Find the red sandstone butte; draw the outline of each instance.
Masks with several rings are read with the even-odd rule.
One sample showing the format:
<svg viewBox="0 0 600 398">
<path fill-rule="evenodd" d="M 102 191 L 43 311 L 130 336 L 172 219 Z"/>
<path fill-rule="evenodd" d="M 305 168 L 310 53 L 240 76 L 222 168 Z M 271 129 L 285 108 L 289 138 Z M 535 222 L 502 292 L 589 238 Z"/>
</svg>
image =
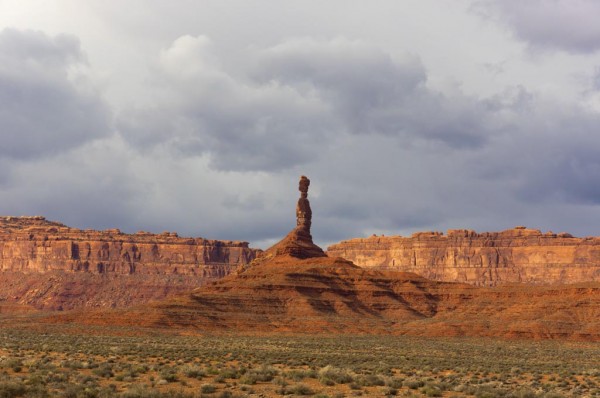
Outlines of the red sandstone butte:
<svg viewBox="0 0 600 398">
<path fill-rule="evenodd" d="M 600 283 L 546 286 L 512 285 L 490 288 L 478 287 L 462 283 L 432 281 L 412 273 L 363 269 L 344 259 L 326 256 L 310 239 L 310 213 L 303 207 L 297 214 L 297 226 L 292 232 L 249 265 L 232 274 L 185 294 L 155 303 L 116 310 L 76 311 L 34 318 L 38 324 L 55 323 L 136 326 L 155 328 L 183 333 L 227 332 L 246 333 L 359 334 L 404 334 L 424 336 L 491 336 L 509 338 L 550 339 L 600 341 Z"/>
<path fill-rule="evenodd" d="M 431 280 L 468 283 L 479 286 L 495 286 L 510 283 L 539 284 L 569 284 L 595 281 L 600 283 L 600 237 L 577 238 L 566 233 L 556 234 L 523 227 L 517 227 L 513 229 L 500 232 L 477 233 L 471 230 L 451 230 L 445 235 L 440 232 L 424 232 L 416 233 L 409 237 L 400 236 L 359 238 L 348 240 L 329 246 L 327 250 L 328 255 L 342 257 L 362 267 L 369 269 L 391 270 L 415 273 Z"/>
<path fill-rule="evenodd" d="M 258 252 L 248 247 L 248 242 L 208 240 L 201 238 L 183 238 L 174 233 L 153 234 L 145 232 L 126 234 L 116 229 L 101 231 L 76 229 L 37 216 L 33 217 L 0 217 L 0 303 L 11 303 L 27 305 L 40 309 L 69 309 L 81 307 L 110 307 L 127 306 L 163 298 L 196 288 L 210 280 L 219 279 L 253 260 Z"/>
</svg>

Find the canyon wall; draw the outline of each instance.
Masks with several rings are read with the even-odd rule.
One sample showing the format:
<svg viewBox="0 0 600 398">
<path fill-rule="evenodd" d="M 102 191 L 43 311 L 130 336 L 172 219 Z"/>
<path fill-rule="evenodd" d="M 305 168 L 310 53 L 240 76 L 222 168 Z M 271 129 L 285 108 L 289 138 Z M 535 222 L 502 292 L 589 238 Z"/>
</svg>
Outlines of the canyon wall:
<svg viewBox="0 0 600 398">
<path fill-rule="evenodd" d="M 388 237 L 376 236 L 348 240 L 329 246 L 327 252 L 329 256 L 335 256 L 347 259 L 362 267 L 412 272 L 433 280 L 453 282 L 464 282 L 479 286 L 493 286 L 510 283 L 547 284 L 566 284 L 593 281 L 600 281 L 600 237 L 576 238 L 567 233 L 555 234 L 551 232 L 543 233 L 539 230 L 518 227 L 500 232 L 477 233 L 471 230 L 449 230 L 446 235 L 440 232 L 425 232 L 415 233 L 410 237 L 392 236 Z"/>
<path fill-rule="evenodd" d="M 201 238 L 183 238 L 174 233 L 153 234 L 145 232 L 126 234 L 116 229 L 100 231 L 75 229 L 38 217 L 0 217 L 0 301 L 11 301 L 43 308 L 63 309 L 81 306 L 118 306 L 134 304 L 152 299 L 160 299 L 199 286 L 207 281 L 220 278 L 254 259 L 258 251 L 248 247 L 248 242 L 208 240 Z"/>
</svg>

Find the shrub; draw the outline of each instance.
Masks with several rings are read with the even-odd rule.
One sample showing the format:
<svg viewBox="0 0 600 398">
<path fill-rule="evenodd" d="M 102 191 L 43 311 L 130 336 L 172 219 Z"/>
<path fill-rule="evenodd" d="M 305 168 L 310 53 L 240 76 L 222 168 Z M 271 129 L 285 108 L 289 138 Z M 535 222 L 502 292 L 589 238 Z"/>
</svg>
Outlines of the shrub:
<svg viewBox="0 0 600 398">
<path fill-rule="evenodd" d="M 316 371 L 311 369 L 312 370 L 291 370 L 287 372 L 285 372 L 285 376 L 295 381 L 300 381 L 305 379 L 306 378 L 317 378 L 318 375 Z"/>
<path fill-rule="evenodd" d="M 121 395 L 124 398 L 160 398 L 162 394 L 155 390 L 150 390 L 143 386 L 136 385 L 132 387 Z M 77 395 L 80 397 L 85 395 Z"/>
<path fill-rule="evenodd" d="M 410 389 L 416 390 L 417 389 L 424 386 L 425 383 L 421 380 L 416 379 L 412 378 L 414 379 L 408 379 L 403 382 L 403 386 L 407 387 Z"/>
<path fill-rule="evenodd" d="M 385 385 L 385 381 L 381 376 L 375 375 L 367 375 L 362 377 L 361 377 L 359 381 L 363 386 L 383 386 Z"/>
<path fill-rule="evenodd" d="M 320 382 L 327 385 L 340 384 L 346 384 L 355 381 L 353 377 L 347 370 L 343 369 L 336 368 L 331 366 L 327 366 L 323 368 L 318 372 Z"/>
<path fill-rule="evenodd" d="M 286 389 L 286 393 L 305 396 L 312 395 L 315 393 L 310 389 L 310 387 L 304 384 L 300 383 L 290 387 Z"/>
<path fill-rule="evenodd" d="M 258 380 L 257 379 L 255 375 L 248 373 L 247 374 L 241 377 L 239 381 L 241 384 L 252 385 L 256 384 Z"/>
<path fill-rule="evenodd" d="M 213 393 L 216 391 L 216 387 L 214 385 L 210 384 L 203 384 L 201 387 L 201 392 L 206 394 Z"/>
<path fill-rule="evenodd" d="M 515 398 L 534 398 L 536 397 L 536 393 L 534 391 L 527 389 L 520 389 L 514 393 Z"/>
<path fill-rule="evenodd" d="M 171 368 L 166 368 L 168 369 L 162 369 L 160 373 L 160 377 L 166 381 L 170 383 L 178 381 L 178 377 L 175 370 Z"/>
<path fill-rule="evenodd" d="M 279 372 L 275 368 L 268 366 L 263 366 L 261 368 L 249 371 L 240 378 L 240 383 L 244 384 L 248 384 L 252 385 L 259 381 L 263 382 L 267 382 L 272 381 Z"/>
<path fill-rule="evenodd" d="M 425 395 L 429 397 L 440 397 L 443 395 L 441 390 L 440 389 L 430 385 L 425 385 L 427 386 L 422 387 L 420 391 Z"/>
<path fill-rule="evenodd" d="M 397 389 L 402 387 L 403 383 L 403 379 L 399 378 L 391 378 L 386 381 L 386 385 L 389 387 Z"/>
<path fill-rule="evenodd" d="M 62 398 L 77 398 L 80 394 L 83 389 L 84 388 L 80 386 L 70 385 L 65 388 L 65 389 L 63 393 Z M 0 396 L 2 396 L 1 393 Z"/>
<path fill-rule="evenodd" d="M 185 375 L 190 378 L 196 378 L 200 379 L 206 375 L 206 373 L 204 370 L 197 366 L 188 366 L 183 369 Z"/>
<path fill-rule="evenodd" d="M 11 382 L 0 382 L 0 397 L 5 398 L 19 397 L 24 395 L 26 391 L 25 385 L 19 383 Z"/>
<path fill-rule="evenodd" d="M 94 369 L 93 370 L 92 372 L 99 377 L 110 378 L 114 376 L 114 374 L 110 365 L 103 365 L 99 367 Z"/>
<path fill-rule="evenodd" d="M 46 398 L 50 397 L 50 393 L 49 392 L 46 388 L 45 386 L 37 385 L 36 386 L 30 387 L 27 391 L 25 396 L 29 398 Z"/>
<path fill-rule="evenodd" d="M 363 387 L 359 384 L 355 382 L 353 382 L 349 384 L 350 389 L 355 390 L 361 390 L 362 388 Z"/>
<path fill-rule="evenodd" d="M 238 379 L 240 376 L 240 374 L 238 370 L 237 369 L 233 369 L 229 368 L 231 369 L 226 369 L 221 371 L 218 375 L 224 379 Z"/>
</svg>

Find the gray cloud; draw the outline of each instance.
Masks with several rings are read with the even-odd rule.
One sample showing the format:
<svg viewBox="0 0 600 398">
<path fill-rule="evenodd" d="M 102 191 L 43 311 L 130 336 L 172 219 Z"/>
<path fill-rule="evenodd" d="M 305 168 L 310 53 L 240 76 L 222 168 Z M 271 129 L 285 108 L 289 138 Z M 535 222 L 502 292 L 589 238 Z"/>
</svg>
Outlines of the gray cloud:
<svg viewBox="0 0 600 398">
<path fill-rule="evenodd" d="M 352 133 L 394 135 L 406 139 L 436 140 L 453 147 L 467 147 L 480 145 L 485 139 L 477 122 L 480 118 L 479 113 L 484 110 L 474 101 L 465 97 L 449 99 L 426 87 L 427 74 L 418 57 L 410 56 L 396 61 L 388 54 L 369 44 L 339 38 L 328 42 L 321 42 L 310 39 L 289 41 L 264 51 L 261 55 L 257 74 L 262 82 L 274 82 L 318 98 L 329 107 L 339 124 L 339 128 Z M 428 117 L 435 114 L 435 118 Z"/>
<path fill-rule="evenodd" d="M 0 148 L 0 156 L 19 159 L 58 153 L 80 145 L 92 139 L 105 136 L 109 132 L 107 108 L 94 92 L 86 88 L 82 81 L 76 83 L 71 80 L 71 75 L 76 74 L 76 68 L 82 65 L 85 61 L 76 38 L 72 36 L 62 35 L 51 37 L 40 32 L 6 29 L 0 32 L 0 126 L 2 126 L 2 144 Z"/>
<path fill-rule="evenodd" d="M 600 67 L 596 67 L 592 76 L 592 80 L 591 85 L 593 90 L 599 92 L 600 92 Z"/>
<path fill-rule="evenodd" d="M 531 0 L 527 1 L 515 0 L 484 0 L 476 2 L 478 10 L 488 13 L 497 13 L 502 21 L 508 24 L 518 38 L 538 48 L 558 49 L 574 53 L 587 53 L 594 52 L 600 49 L 600 25 L 597 20 L 600 13 L 600 3 L 594 0 Z"/>
<path fill-rule="evenodd" d="M 597 203 L 597 192 L 589 183 L 597 169 L 596 156 L 597 140 L 594 133 L 600 124 L 596 115 L 578 106 L 545 98 L 519 85 L 487 98 L 476 98 L 457 91 L 443 94 L 428 87 L 426 70 L 416 57 L 394 58 L 378 48 L 362 42 L 337 39 L 322 42 L 310 39 L 290 40 L 265 49 L 255 49 L 244 76 L 227 73 L 208 38 L 178 38 L 161 56 L 161 91 L 154 106 L 122 113 L 120 123 L 122 135 L 144 155 L 160 148 L 176 158 L 208 160 L 210 173 L 220 174 L 224 170 L 240 179 L 249 172 L 261 172 L 260 184 L 273 184 L 273 190 L 284 186 L 283 180 L 295 181 L 299 174 L 307 174 L 315 181 L 312 197 L 315 212 L 314 237 L 321 242 L 374 233 L 399 233 L 418 229 L 471 228 L 494 229 L 522 224 L 526 220 L 543 225 L 549 219 L 536 219 L 530 207 Z M 204 220 L 212 231 L 239 239 L 273 241 L 291 225 L 278 224 L 277 218 L 293 212 L 294 199 L 261 207 L 260 202 L 270 203 L 266 195 L 251 196 L 254 186 L 244 195 L 225 187 L 218 202 L 210 204 L 215 213 Z M 216 214 L 228 214 L 228 218 L 217 218 Z"/>
<path fill-rule="evenodd" d="M 426 87 L 426 72 L 416 56 L 396 61 L 388 54 L 371 45 L 344 39 L 317 41 L 310 39 L 287 41 L 271 48 L 255 50 L 252 62 L 256 65 L 247 76 L 231 76 L 219 62 L 209 38 L 184 36 L 178 39 L 160 55 L 160 69 L 162 77 L 155 104 L 124 111 L 119 118 L 119 130 L 128 141 L 142 150 L 164 145 L 182 156 L 209 156 L 214 167 L 221 170 L 260 170 L 287 169 L 313 161 L 321 152 L 314 147 L 331 147 L 345 134 L 382 134 L 396 137 L 410 145 L 416 140 L 433 141 L 455 148 L 473 148 L 482 145 L 493 132 L 483 124 L 486 114 L 496 111 L 467 96 L 449 98 Z"/>
<path fill-rule="evenodd" d="M 110 137 L 104 140 L 91 142 L 79 147 L 64 151 L 51 157 L 41 157 L 14 163 L 5 184 L 0 186 L 0 195 L 2 199 L 2 213 L 12 215 L 29 215 L 38 214 L 74 226 L 86 228 L 127 228 L 135 223 L 136 217 L 135 207 L 139 205 L 136 201 L 147 196 L 150 191 L 145 187 L 145 183 L 135 176 L 129 150 L 115 137 Z"/>
<path fill-rule="evenodd" d="M 155 106 L 123 112 L 119 120 L 120 132 L 133 144 L 142 148 L 164 145 L 184 156 L 210 156 L 211 162 L 216 168 L 224 170 L 269 170 L 275 168 L 287 168 L 306 162 L 314 156 L 312 146 L 320 141 L 319 135 L 329 128 L 329 121 L 321 108 L 322 104 L 310 98 L 306 98 L 293 91 L 270 85 L 254 85 L 235 79 L 220 68 L 212 49 L 211 41 L 204 36 L 196 37 L 185 36 L 180 38 L 161 54 L 160 64 L 162 76 L 164 80 L 163 91 Z"/>
<path fill-rule="evenodd" d="M 271 2 L 224 6 L 218 1 L 176 8 L 166 3 L 127 2 L 128 13 L 99 1 L 72 3 L 82 20 L 69 15 L 60 27 L 53 22 L 44 27 L 25 18 L 21 25 L 71 31 L 81 37 L 90 65 L 75 37 L 11 30 L 0 33 L 0 120 L 3 126 L 0 153 L 0 199 L 3 214 L 41 214 L 77 227 L 178 232 L 182 235 L 244 240 L 265 247 L 293 228 L 298 176 L 306 173 L 312 180 L 310 196 L 314 214 L 313 235 L 320 244 L 377 233 L 410 235 L 413 231 L 458 228 L 498 230 L 518 225 L 596 235 L 600 217 L 597 185 L 600 123 L 596 114 L 576 103 L 583 89 L 590 109 L 596 99 L 590 74 L 591 58 L 577 55 L 596 50 L 593 40 L 586 42 L 580 32 L 595 32 L 585 17 L 579 25 L 550 15 L 566 2 L 485 2 L 484 11 L 503 25 L 489 24 L 466 10 L 470 0 L 440 6 L 438 1 L 385 2 L 385 6 L 330 4 L 331 14 L 304 1 L 273 14 Z M 117 112 L 115 135 L 107 135 L 112 120 L 92 86 L 99 85 Z M 522 51 L 523 40 L 533 48 L 565 50 L 548 57 L 544 63 Z M 510 26 L 518 42 L 497 27 Z M 546 23 L 554 18 L 574 31 Z M 14 22 L 2 12 L 0 20 Z"/>
<path fill-rule="evenodd" d="M 600 192 L 594 182 L 600 174 L 600 140 L 597 133 L 600 126 L 600 115 L 583 107 L 545 99 L 520 89 L 507 94 L 508 100 L 503 100 L 503 96 L 499 96 L 494 102 L 507 104 L 506 109 L 511 111 L 505 117 L 512 120 L 512 128 L 503 135 L 498 137 L 489 147 L 474 156 L 471 166 L 477 177 L 492 180 L 507 187 L 515 194 L 515 198 L 528 204 L 555 203 L 600 204 Z"/>
</svg>

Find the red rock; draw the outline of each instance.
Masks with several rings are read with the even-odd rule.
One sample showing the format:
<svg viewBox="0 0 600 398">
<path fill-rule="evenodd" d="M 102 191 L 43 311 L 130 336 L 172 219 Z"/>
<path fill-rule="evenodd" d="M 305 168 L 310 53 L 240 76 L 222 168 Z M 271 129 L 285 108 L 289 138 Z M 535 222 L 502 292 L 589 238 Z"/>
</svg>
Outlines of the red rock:
<svg viewBox="0 0 600 398">
<path fill-rule="evenodd" d="M 310 212 L 304 208 L 299 211 L 297 227 L 284 239 L 243 270 L 183 295 L 162 302 L 114 311 L 80 311 L 34 319 L 38 322 L 136 326 L 168 329 L 184 333 L 197 332 L 279 333 L 400 334 L 435 336 L 492 336 L 512 338 L 557 339 L 600 341 L 600 283 L 547 286 L 516 285 L 493 288 L 483 288 L 461 283 L 432 281 L 412 273 L 363 269 L 344 259 L 325 256 L 312 247 L 310 236 Z M 437 233 L 424 233 L 411 238 L 418 242 L 448 239 Z M 474 232 L 462 230 L 449 234 L 457 239 L 470 239 L 478 237 Z M 531 238 L 538 235 L 524 228 L 506 234 L 513 238 L 518 236 Z M 384 238 L 371 238 L 376 241 Z"/>
<path fill-rule="evenodd" d="M 413 234 L 410 238 L 401 236 L 360 238 L 343 241 L 328 247 L 327 254 L 342 257 L 366 268 L 394 270 L 414 273 L 433 280 L 445 281 L 464 282 L 480 286 L 494 286 L 509 283 L 546 284 L 587 282 L 592 281 L 600 282 L 600 237 L 584 238 L 574 238 L 571 234 L 562 233 L 557 235 L 550 232 L 545 234 L 537 230 L 521 226 L 502 232 L 477 233 L 471 230 L 449 230 L 446 236 L 439 232 L 422 232 Z"/>
<path fill-rule="evenodd" d="M 135 326 L 166 329 L 180 333 L 230 332 L 268 334 L 273 333 L 326 334 L 403 334 L 427 336 L 463 336 L 600 341 L 600 283 L 571 285 L 541 286 L 521 285 L 485 288 L 465 284 L 431 281 L 411 273 L 362 269 L 341 258 L 319 257 L 300 259 L 286 255 L 279 255 L 195 290 L 191 293 L 160 302 L 118 310 L 80 311 L 35 318 L 35 322 Z"/>
<path fill-rule="evenodd" d="M 313 243 L 311 232 L 312 216 L 312 212 L 308 198 L 308 188 L 310 184 L 310 180 L 306 176 L 301 176 L 299 184 L 299 190 L 301 194 L 296 207 L 296 215 L 297 219 L 296 228 L 291 231 L 286 237 L 260 255 L 256 261 L 264 261 L 275 256 L 286 255 L 301 259 L 317 257 L 325 257 L 326 255 L 322 249 Z"/>
<path fill-rule="evenodd" d="M 364 269 L 347 260 L 312 253 L 312 246 L 305 247 L 299 243 L 312 244 L 306 208 L 293 232 L 258 259 L 239 271 L 187 293 L 162 301 L 118 309 L 78 310 L 60 313 L 25 315 L 13 318 L 3 317 L 4 324 L 41 327 L 48 324 L 74 324 L 161 328 L 180 333 L 231 332 L 243 333 L 364 334 L 405 334 L 427 336 L 490 336 L 508 338 L 548 339 L 600 341 L 600 283 L 594 282 L 568 285 L 536 286 L 518 284 L 484 288 L 462 283 L 433 281 L 412 273 Z M 432 242 L 443 243 L 453 239 L 466 248 L 466 242 L 484 242 L 486 237 L 496 243 L 501 238 L 514 243 L 544 238 L 539 232 L 521 228 L 497 235 L 483 235 L 465 230 L 452 231 L 447 237 L 437 233 L 416 234 L 411 240 L 413 246 L 428 249 Z M 388 242 L 387 238 L 373 237 L 373 242 Z M 299 237 L 299 230 L 309 234 Z"/>
<path fill-rule="evenodd" d="M 116 229 L 102 231 L 80 230 L 37 217 L 0 217 L 0 299 L 47 309 L 68 309 L 83 306 L 105 306 L 109 307 L 135 304 L 165 297 L 195 288 L 210 280 L 218 279 L 253 260 L 258 252 L 249 248 L 247 242 L 218 241 L 199 238 L 180 238 L 176 233 L 163 233 L 159 235 L 148 233 L 125 234 Z"/>
</svg>

